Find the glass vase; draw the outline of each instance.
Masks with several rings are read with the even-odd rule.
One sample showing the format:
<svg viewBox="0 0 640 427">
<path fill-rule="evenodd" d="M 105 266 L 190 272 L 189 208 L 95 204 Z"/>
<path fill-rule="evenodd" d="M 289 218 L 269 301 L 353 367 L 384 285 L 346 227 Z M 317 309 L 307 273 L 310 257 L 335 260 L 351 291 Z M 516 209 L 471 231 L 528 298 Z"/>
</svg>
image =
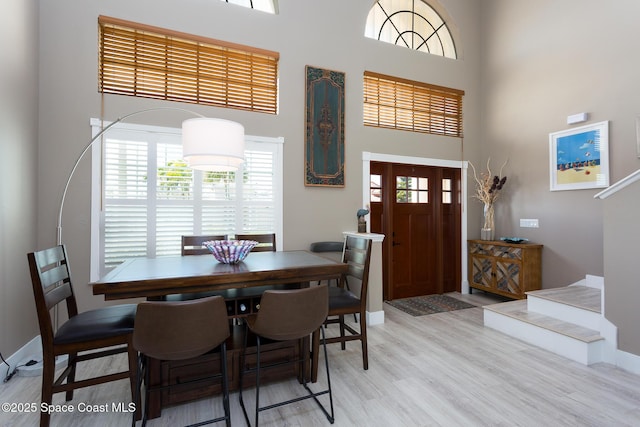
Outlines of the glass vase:
<svg viewBox="0 0 640 427">
<path fill-rule="evenodd" d="M 495 229 L 494 218 L 494 208 L 493 204 L 488 203 L 484 205 L 484 219 L 483 226 L 481 230 L 481 240 L 494 240 Z"/>
</svg>

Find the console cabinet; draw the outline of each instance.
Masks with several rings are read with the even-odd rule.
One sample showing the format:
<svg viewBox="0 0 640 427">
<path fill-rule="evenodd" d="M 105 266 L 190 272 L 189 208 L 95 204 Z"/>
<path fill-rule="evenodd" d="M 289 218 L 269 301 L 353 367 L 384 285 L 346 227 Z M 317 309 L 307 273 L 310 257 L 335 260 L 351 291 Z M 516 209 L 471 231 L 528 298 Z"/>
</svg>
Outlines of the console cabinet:
<svg viewBox="0 0 640 427">
<path fill-rule="evenodd" d="M 541 256 L 543 245 L 530 243 L 508 243 L 500 241 L 474 240 L 468 240 L 468 278 L 470 290 L 477 289 L 515 299 L 523 299 L 527 297 L 524 292 L 541 289 Z"/>
</svg>

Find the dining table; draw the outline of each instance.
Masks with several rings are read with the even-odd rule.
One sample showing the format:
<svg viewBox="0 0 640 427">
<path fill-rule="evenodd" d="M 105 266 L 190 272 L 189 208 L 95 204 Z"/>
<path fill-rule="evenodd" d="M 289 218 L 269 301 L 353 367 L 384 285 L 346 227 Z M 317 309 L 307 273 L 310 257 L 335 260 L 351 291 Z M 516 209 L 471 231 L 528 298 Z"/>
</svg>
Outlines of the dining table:
<svg viewBox="0 0 640 427">
<path fill-rule="evenodd" d="M 336 279 L 348 271 L 348 265 L 307 251 L 292 251 L 264 252 L 249 253 L 243 261 L 235 264 L 221 264 L 211 255 L 148 257 L 141 257 L 128 259 L 98 280 L 92 283 L 93 295 L 104 295 L 105 300 L 116 300 L 139 297 L 152 298 L 173 294 L 205 292 L 219 290 L 247 288 L 267 285 L 293 283 L 304 283 Z"/>
<path fill-rule="evenodd" d="M 252 288 L 263 289 L 269 285 L 290 285 L 304 287 L 316 282 L 337 279 L 348 271 L 347 264 L 303 250 L 292 251 L 260 252 L 249 253 L 243 261 L 235 264 L 221 264 L 211 255 L 146 257 L 141 257 L 128 259 L 98 280 L 91 283 L 94 295 L 103 295 L 106 300 L 120 300 L 140 297 L 153 300 L 163 299 L 166 295 L 233 290 L 237 290 L 239 294 Z M 318 366 L 319 332 L 313 334 L 310 346 L 311 368 L 309 374 L 311 381 L 316 381 Z M 150 418 L 158 416 L 163 403 L 159 401 L 152 405 Z M 309 351 L 308 343 L 301 351 Z M 157 370 L 165 369 L 157 364 Z"/>
</svg>

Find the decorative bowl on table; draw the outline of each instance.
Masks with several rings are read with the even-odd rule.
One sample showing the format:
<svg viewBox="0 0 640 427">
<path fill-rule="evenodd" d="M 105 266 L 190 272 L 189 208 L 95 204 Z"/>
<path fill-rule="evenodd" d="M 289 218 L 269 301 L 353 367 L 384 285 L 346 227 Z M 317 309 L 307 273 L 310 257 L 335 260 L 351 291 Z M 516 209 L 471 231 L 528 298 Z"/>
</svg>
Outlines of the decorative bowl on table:
<svg viewBox="0 0 640 427">
<path fill-rule="evenodd" d="M 249 240 L 215 240 L 211 241 L 203 242 L 203 245 L 206 246 L 218 262 L 226 264 L 235 264 L 244 260 L 249 253 L 258 243 L 257 241 Z"/>
</svg>

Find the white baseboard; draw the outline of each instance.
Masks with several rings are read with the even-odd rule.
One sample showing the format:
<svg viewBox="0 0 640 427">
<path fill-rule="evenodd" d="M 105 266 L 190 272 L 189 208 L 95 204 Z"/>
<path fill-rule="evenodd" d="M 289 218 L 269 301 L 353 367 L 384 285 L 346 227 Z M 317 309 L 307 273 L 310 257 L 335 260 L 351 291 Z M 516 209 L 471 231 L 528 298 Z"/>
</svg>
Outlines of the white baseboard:
<svg viewBox="0 0 640 427">
<path fill-rule="evenodd" d="M 19 366 L 16 375 L 21 376 L 39 376 L 42 372 L 42 346 L 40 336 L 38 335 L 31 340 L 8 358 L 5 360 L 9 363 L 10 368 L 5 364 L 0 364 L 0 379 L 4 380 L 9 373 L 14 371 L 18 365 Z M 56 364 L 56 368 L 66 365 L 67 356 L 57 358 Z M 37 363 L 30 366 L 26 366 L 24 365 L 31 360 L 35 360 Z M 0 386 L 4 383 L 0 382 Z"/>
<path fill-rule="evenodd" d="M 39 355 L 37 359 L 33 359 L 41 362 L 42 356 L 42 349 L 39 335 L 35 337 L 9 357 L 6 360 L 10 366 L 10 368 L 5 364 L 0 365 L 0 379 L 4 380 L 9 373 L 9 369 L 11 369 L 11 373 L 19 365 L 23 364 L 31 360 L 32 355 Z"/>
<path fill-rule="evenodd" d="M 385 311 L 381 310 L 380 311 L 372 312 L 367 311 L 366 313 L 367 317 L 367 324 L 370 326 L 376 325 L 385 323 L 384 322 L 384 312 Z"/>
<path fill-rule="evenodd" d="M 630 353 L 625 352 L 619 349 L 616 354 L 616 358 L 615 365 L 620 368 L 635 374 L 640 375 L 640 356 Z"/>
</svg>

